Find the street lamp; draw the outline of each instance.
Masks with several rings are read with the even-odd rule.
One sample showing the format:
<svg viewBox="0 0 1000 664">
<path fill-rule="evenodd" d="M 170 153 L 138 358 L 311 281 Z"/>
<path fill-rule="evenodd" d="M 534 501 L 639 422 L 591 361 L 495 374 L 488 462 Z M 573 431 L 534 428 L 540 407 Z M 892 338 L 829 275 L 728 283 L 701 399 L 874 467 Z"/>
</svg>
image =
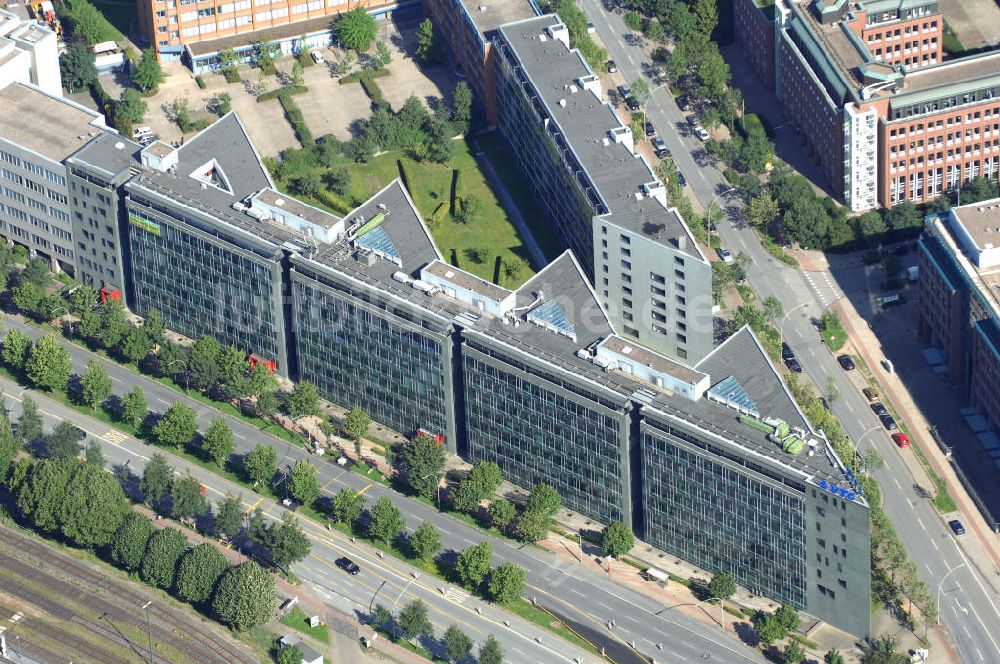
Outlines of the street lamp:
<svg viewBox="0 0 1000 664">
<path fill-rule="evenodd" d="M 166 364 L 161 370 L 165 373 L 166 369 L 175 364 L 179 362 L 184 362 L 184 360 L 179 358 L 171 361 Z M 185 391 L 189 390 L 189 375 L 187 371 L 185 371 Z"/>
<path fill-rule="evenodd" d="M 395 617 L 396 608 L 402 596 L 408 588 L 414 581 L 418 580 L 421 576 L 421 572 L 411 572 L 411 579 L 404 585 L 396 599 L 393 604 L 391 611 L 391 615 Z M 395 637 L 398 638 L 398 633 Z"/>
<path fill-rule="evenodd" d="M 440 494 L 440 478 L 437 483 L 435 491 L 436 491 L 436 499 L 438 508 L 441 509 Z M 432 472 L 420 477 L 421 481 L 431 476 L 437 474 Z"/>
<path fill-rule="evenodd" d="M 387 580 L 383 579 L 380 585 L 373 594 L 369 606 L 369 615 L 371 615 L 373 611 L 373 607 L 375 599 L 378 594 L 381 590 L 386 584 Z"/>
<path fill-rule="evenodd" d="M 941 618 L 940 599 L 942 588 L 944 582 L 952 573 L 961 568 L 965 567 L 965 563 L 963 563 L 949 570 L 949 572 L 942 579 L 939 583 L 938 587 L 937 596 L 937 608 L 938 606 L 937 624 L 940 625 L 941 623 Z"/>
<path fill-rule="evenodd" d="M 709 245 L 711 245 L 711 236 L 712 232 L 711 229 L 714 225 L 711 213 L 712 207 L 721 197 L 726 196 L 736 191 L 736 187 L 730 185 L 718 193 L 710 202 L 706 210 L 706 214 L 707 226 L 709 230 Z"/>
<path fill-rule="evenodd" d="M 150 621 L 149 608 L 152 603 L 152 600 L 148 600 L 142 607 L 146 614 L 147 622 L 147 634 L 149 653 L 149 660 L 150 664 L 154 664 L 154 659 L 151 636 L 151 625 Z"/>
<path fill-rule="evenodd" d="M 787 337 L 786 336 L 783 331 L 783 326 L 786 320 L 790 315 L 792 313 L 798 309 L 806 306 L 809 302 L 802 302 L 786 312 L 779 323 L 779 330 L 783 339 Z"/>
</svg>

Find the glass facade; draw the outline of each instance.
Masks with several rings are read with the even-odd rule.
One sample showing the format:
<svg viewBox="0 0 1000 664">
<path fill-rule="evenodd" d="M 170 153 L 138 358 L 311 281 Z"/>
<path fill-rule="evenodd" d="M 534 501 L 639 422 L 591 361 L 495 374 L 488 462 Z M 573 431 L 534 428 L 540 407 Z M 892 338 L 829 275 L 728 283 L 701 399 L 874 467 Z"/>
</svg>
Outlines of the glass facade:
<svg viewBox="0 0 1000 664">
<path fill-rule="evenodd" d="M 239 250 L 224 240 L 213 241 L 207 235 L 181 225 L 167 222 L 138 208 L 129 207 L 128 213 L 131 272 L 135 296 L 134 311 L 143 317 L 153 308 L 161 312 L 168 327 L 190 338 L 212 335 L 223 345 L 232 344 L 263 359 L 279 359 L 279 371 L 284 358 L 284 342 L 280 310 L 276 312 L 274 293 L 280 281 L 279 265 Z"/>
<path fill-rule="evenodd" d="M 485 348 L 467 340 L 463 348 L 463 367 L 468 453 L 470 461 L 488 460 L 497 463 L 506 479 L 526 489 L 545 481 L 561 494 L 564 506 L 605 523 L 630 520 L 628 501 L 628 469 L 624 462 L 628 428 L 627 413 L 594 402 L 588 403 L 583 395 L 574 394 L 537 376 L 530 375 L 499 358 L 486 356 Z"/>
<path fill-rule="evenodd" d="M 397 431 L 410 434 L 420 427 L 434 434 L 449 434 L 451 342 L 446 334 L 420 330 L 420 324 L 410 324 L 386 314 L 380 314 L 347 294 L 334 292 L 293 274 L 293 326 L 296 332 L 299 377 L 314 383 L 322 396 L 347 408 L 358 405 L 376 421 Z"/>
<path fill-rule="evenodd" d="M 654 430 L 644 423 L 640 438 L 641 451 L 644 540 L 657 547 L 710 572 L 723 571 L 731 573 L 740 584 L 780 602 L 786 602 L 801 609 L 806 607 L 806 529 L 805 497 L 753 473 L 737 469 L 731 464 L 684 443 L 671 434 L 688 437 L 688 433 L 675 430 Z"/>
</svg>

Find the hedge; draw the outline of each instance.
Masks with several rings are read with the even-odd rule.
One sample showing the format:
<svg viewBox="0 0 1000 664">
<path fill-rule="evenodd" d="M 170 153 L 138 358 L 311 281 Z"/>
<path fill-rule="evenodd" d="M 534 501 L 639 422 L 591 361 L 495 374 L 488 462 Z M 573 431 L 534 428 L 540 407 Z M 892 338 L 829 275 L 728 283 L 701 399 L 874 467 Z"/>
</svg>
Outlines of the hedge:
<svg viewBox="0 0 1000 664">
<path fill-rule="evenodd" d="M 196 75 L 195 78 L 197 84 L 199 88 L 203 90 L 207 88 L 207 84 L 204 79 L 201 75 Z"/>
<path fill-rule="evenodd" d="M 389 75 L 389 71 L 385 68 L 380 70 L 360 70 L 339 79 L 337 83 L 342 84 L 358 83 L 364 80 L 383 77 Z"/>
<path fill-rule="evenodd" d="M 447 203 L 441 202 L 435 209 L 431 216 L 432 225 L 443 221 L 449 210 Z"/>
<path fill-rule="evenodd" d="M 453 171 L 452 185 L 450 195 L 450 209 L 453 216 L 457 215 L 460 210 L 459 209 L 462 189 L 462 178 L 461 169 L 456 168 Z"/>
<path fill-rule="evenodd" d="M 228 83 L 238 83 L 242 81 L 242 77 L 237 69 L 223 69 L 222 72 L 225 78 Z"/>
<path fill-rule="evenodd" d="M 284 110 L 286 118 L 292 126 L 300 143 L 304 146 L 311 146 L 315 144 L 315 141 L 311 131 L 305 121 L 301 111 L 295 103 L 290 94 L 281 94 L 278 98 Z"/>
<path fill-rule="evenodd" d="M 324 189 L 322 189 L 312 196 L 316 200 L 343 215 L 350 213 L 354 209 L 348 203 L 331 192 Z"/>
<path fill-rule="evenodd" d="M 365 78 L 360 81 L 362 88 L 374 104 L 380 104 L 386 101 L 379 87 L 375 81 L 368 78 Z"/>
<path fill-rule="evenodd" d="M 308 86 L 285 86 L 275 90 L 264 93 L 258 96 L 256 100 L 258 103 L 275 99 L 279 99 L 283 95 L 287 95 L 289 96 L 303 93 L 308 91 Z"/>
<path fill-rule="evenodd" d="M 304 49 L 296 57 L 297 61 L 301 64 L 303 68 L 314 66 L 314 62 L 309 53 L 309 51 Z"/>
</svg>

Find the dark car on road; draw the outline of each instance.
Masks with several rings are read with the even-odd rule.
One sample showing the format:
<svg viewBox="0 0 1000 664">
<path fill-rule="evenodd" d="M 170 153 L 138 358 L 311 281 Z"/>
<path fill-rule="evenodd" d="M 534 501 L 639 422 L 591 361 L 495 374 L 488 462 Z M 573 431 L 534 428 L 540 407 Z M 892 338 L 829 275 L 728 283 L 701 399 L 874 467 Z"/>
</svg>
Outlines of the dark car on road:
<svg viewBox="0 0 1000 664">
<path fill-rule="evenodd" d="M 640 105 L 637 99 L 633 96 L 628 96 L 626 99 L 626 103 L 629 109 L 633 111 L 639 110 Z"/>
<path fill-rule="evenodd" d="M 359 566 L 349 558 L 345 557 L 342 557 L 335 560 L 335 566 L 352 575 L 357 575 L 360 571 Z"/>
<path fill-rule="evenodd" d="M 618 86 L 617 90 L 621 99 L 627 99 L 631 94 L 630 86 L 626 84 L 623 84 Z"/>
<path fill-rule="evenodd" d="M 645 132 L 646 137 L 651 137 L 655 135 L 655 128 L 651 122 L 647 121 L 644 126 Z"/>
<path fill-rule="evenodd" d="M 948 524 L 955 534 L 956 535 L 963 535 L 965 532 L 964 526 L 959 519 L 949 520 Z"/>
<path fill-rule="evenodd" d="M 608 74 L 609 73 L 617 73 L 618 69 L 617 65 L 614 60 L 608 60 L 606 64 Z"/>
<path fill-rule="evenodd" d="M 680 96 L 676 99 L 679 109 L 683 112 L 688 112 L 690 109 L 690 105 L 688 100 L 686 96 Z"/>
<path fill-rule="evenodd" d="M 875 414 L 880 417 L 888 413 L 884 405 L 879 402 L 874 402 L 876 403 L 872 403 L 870 407 Z"/>
<path fill-rule="evenodd" d="M 853 360 L 850 356 L 846 355 L 839 355 L 837 360 L 841 367 L 846 371 L 850 371 L 855 369 L 855 364 Z"/>
<path fill-rule="evenodd" d="M 660 137 L 655 137 L 652 142 L 654 151 L 657 157 L 661 159 L 669 155 L 669 151 L 666 147 L 664 140 Z"/>
<path fill-rule="evenodd" d="M 893 417 L 887 413 L 879 416 L 880 421 L 887 431 L 892 431 L 898 427 Z"/>
<path fill-rule="evenodd" d="M 682 187 L 685 187 L 687 183 L 686 184 L 686 179 L 683 174 L 678 171 L 677 178 L 678 185 Z M 669 157 L 669 150 L 667 156 Z"/>
<path fill-rule="evenodd" d="M 793 352 L 790 348 L 786 342 L 782 342 L 781 350 L 781 354 L 782 360 L 786 361 L 795 357 Z"/>
<path fill-rule="evenodd" d="M 786 366 L 792 371 L 796 373 L 802 373 L 803 369 L 795 357 L 794 356 L 785 360 Z"/>
</svg>

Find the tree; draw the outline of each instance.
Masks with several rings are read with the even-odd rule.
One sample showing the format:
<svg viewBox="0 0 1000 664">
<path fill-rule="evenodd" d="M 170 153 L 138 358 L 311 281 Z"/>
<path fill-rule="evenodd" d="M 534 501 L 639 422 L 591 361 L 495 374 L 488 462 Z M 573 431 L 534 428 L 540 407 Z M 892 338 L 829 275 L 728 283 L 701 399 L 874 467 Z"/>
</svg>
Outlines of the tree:
<svg viewBox="0 0 1000 664">
<path fill-rule="evenodd" d="M 243 458 L 243 471 L 252 482 L 254 486 L 269 484 L 277 471 L 277 460 L 276 451 L 270 446 L 263 443 L 258 443 L 253 450 Z"/>
<path fill-rule="evenodd" d="M 174 471 L 163 454 L 155 453 L 145 467 L 140 484 L 140 488 L 148 504 L 154 505 L 170 492 L 173 486 Z"/>
<path fill-rule="evenodd" d="M 22 369 L 30 352 L 31 344 L 31 339 L 26 334 L 15 328 L 10 328 L 4 337 L 2 351 L 0 351 L 0 355 L 7 366 L 15 370 Z"/>
<path fill-rule="evenodd" d="M 42 434 L 42 420 L 36 402 L 32 399 L 30 395 L 26 395 L 22 403 L 22 411 L 17 423 L 16 436 L 22 444 L 29 444 L 39 438 Z"/>
<path fill-rule="evenodd" d="M 222 351 L 221 344 L 211 336 L 203 336 L 191 347 L 188 358 L 188 365 L 191 377 L 197 385 L 207 389 L 214 386 L 220 377 L 219 357 Z"/>
<path fill-rule="evenodd" d="M 439 45 L 432 21 L 428 18 L 422 21 L 418 27 L 416 54 L 423 62 L 430 63 L 438 61 L 440 57 Z"/>
<path fill-rule="evenodd" d="M 402 457 L 406 468 L 408 483 L 417 493 L 426 497 L 433 496 L 440 483 L 444 468 L 446 452 L 443 446 L 430 436 L 423 434 L 419 434 L 403 447 Z"/>
<path fill-rule="evenodd" d="M 427 124 L 426 141 L 423 145 L 425 150 L 426 157 L 433 162 L 440 163 L 448 162 L 453 156 L 455 152 L 455 143 L 452 139 L 455 133 L 450 121 L 441 114 L 435 114 Z M 482 207 L 480 200 L 472 195 L 463 200 L 463 217 L 466 222 L 477 217 Z M 478 204 L 474 210 L 469 202 L 469 210 L 466 210 L 466 201 L 470 199 L 474 199 Z"/>
<path fill-rule="evenodd" d="M 68 349 L 61 344 L 53 334 L 47 334 L 34 342 L 25 365 L 25 372 L 29 380 L 37 387 L 50 390 L 65 389 L 72 371 L 72 361 Z"/>
<path fill-rule="evenodd" d="M 360 516 L 363 510 L 365 500 L 363 496 L 359 496 L 353 489 L 345 488 L 338 492 L 331 501 L 331 517 L 337 522 L 348 524 L 354 523 Z"/>
<path fill-rule="evenodd" d="M 170 340 L 164 340 L 160 345 L 159 351 L 156 356 L 156 363 L 158 373 L 163 376 L 172 376 L 177 377 L 186 372 L 189 361 L 189 351 L 184 347 Z"/>
<path fill-rule="evenodd" d="M 143 581 L 150 585 L 170 590 L 174 585 L 179 560 L 188 548 L 188 542 L 186 536 L 180 531 L 174 528 L 167 527 L 155 532 L 150 538 L 141 562 L 139 572 Z"/>
<path fill-rule="evenodd" d="M 270 551 L 272 562 L 281 568 L 286 569 L 293 563 L 303 560 L 311 550 L 311 543 L 299 525 L 297 519 L 290 513 L 286 512 L 280 524 L 273 524 L 268 527 L 265 539 L 265 545 Z"/>
<path fill-rule="evenodd" d="M 80 380 L 80 393 L 82 402 L 96 411 L 98 406 L 106 400 L 112 393 L 112 383 L 104 366 L 91 358 Z"/>
<path fill-rule="evenodd" d="M 379 626 L 387 626 L 392 621 L 393 617 L 390 611 L 382 604 L 376 604 L 373 611 L 372 619 L 372 623 Z"/>
<path fill-rule="evenodd" d="M 759 622 L 757 628 L 759 638 L 762 643 L 769 645 L 785 637 L 788 632 L 782 626 L 777 618 L 772 615 L 765 615 Z"/>
<path fill-rule="evenodd" d="M 404 637 L 409 640 L 422 636 L 429 636 L 433 634 L 433 628 L 428 617 L 428 608 L 420 598 L 415 598 L 400 611 L 399 622 L 400 628 Z"/>
<path fill-rule="evenodd" d="M 467 478 L 473 485 L 481 499 L 490 498 L 503 481 L 503 477 L 498 465 L 494 462 L 482 460 L 475 463 Z"/>
<path fill-rule="evenodd" d="M 462 631 L 457 625 L 452 624 L 446 631 L 443 637 L 443 641 L 448 658 L 453 662 L 458 662 L 469 657 L 472 649 L 472 641 L 469 636 Z"/>
<path fill-rule="evenodd" d="M 215 532 L 226 539 L 233 539 L 239 532 L 241 528 L 243 515 L 241 505 L 241 500 L 232 494 L 228 494 L 219 505 L 214 521 Z"/>
<path fill-rule="evenodd" d="M 349 74 L 355 63 L 356 58 L 353 52 L 347 51 L 349 52 L 345 52 L 339 64 L 338 72 L 342 75 L 345 76 Z"/>
<path fill-rule="evenodd" d="M 743 142 L 740 153 L 740 160 L 749 170 L 760 173 L 765 170 L 774 153 L 774 146 L 761 127 L 754 127 L 748 132 L 747 139 Z"/>
<path fill-rule="evenodd" d="M 156 309 L 150 309 L 147 313 L 143 322 L 141 329 L 152 343 L 157 344 L 162 342 L 165 325 L 161 313 Z"/>
<path fill-rule="evenodd" d="M 291 84 L 296 87 L 301 86 L 303 82 L 303 64 L 297 60 L 293 62 L 291 73 Z"/>
<path fill-rule="evenodd" d="M 125 88 L 122 93 L 119 100 L 113 106 L 113 113 L 116 123 L 123 121 L 130 125 L 133 125 L 142 121 L 148 109 L 147 104 L 139 92 L 131 88 Z"/>
<path fill-rule="evenodd" d="M 805 657 L 805 652 L 801 645 L 796 641 L 792 640 L 787 644 L 785 646 L 782 655 L 783 664 L 800 664 Z"/>
<path fill-rule="evenodd" d="M 51 458 L 76 458 L 82 450 L 81 442 L 87 434 L 69 421 L 63 420 L 46 437 L 46 455 Z"/>
<path fill-rule="evenodd" d="M 902 201 L 891 208 L 886 212 L 885 221 L 888 227 L 893 230 L 903 230 L 911 228 L 918 228 L 923 224 L 922 215 L 916 205 L 909 201 Z"/>
<path fill-rule="evenodd" d="M 184 403 L 176 401 L 154 426 L 152 432 L 155 440 L 162 445 L 171 445 L 179 449 L 192 441 L 197 431 L 197 417 L 195 411 Z"/>
<path fill-rule="evenodd" d="M 628 553 L 634 545 L 635 539 L 630 527 L 621 522 L 614 522 L 605 527 L 602 533 L 601 542 L 601 546 L 607 554 L 615 558 L 619 558 Z"/>
<path fill-rule="evenodd" d="M 143 514 L 136 512 L 129 512 L 112 537 L 110 549 L 110 558 L 115 565 L 127 571 L 135 571 L 139 568 L 149 540 L 156 529 L 152 522 Z"/>
<path fill-rule="evenodd" d="M 451 120 L 458 132 L 464 134 L 468 132 L 471 118 L 473 101 L 471 89 L 465 81 L 459 81 L 453 90 L 451 108 Z"/>
<path fill-rule="evenodd" d="M 49 267 L 49 263 L 42 258 L 38 257 L 30 260 L 22 271 L 18 279 L 18 284 L 31 284 L 44 291 L 49 285 L 51 281 L 51 273 Z"/>
<path fill-rule="evenodd" d="M 103 309 L 99 316 L 100 322 L 99 333 L 102 346 L 107 349 L 115 349 L 121 344 L 131 327 L 127 319 L 126 313 L 122 304 L 115 300 L 109 300 L 105 304 Z"/>
<path fill-rule="evenodd" d="M 293 497 L 302 504 L 307 506 L 311 505 L 321 493 L 321 488 L 318 480 L 316 467 L 306 459 L 300 459 L 292 469 L 290 480 L 290 492 Z"/>
<path fill-rule="evenodd" d="M 533 488 L 525 507 L 525 511 L 537 511 L 549 517 L 553 517 L 561 506 L 561 498 L 556 490 L 548 484 L 540 483 Z"/>
<path fill-rule="evenodd" d="M 409 538 L 409 543 L 413 557 L 426 561 L 430 561 L 437 555 L 441 548 L 441 539 L 434 524 L 428 521 L 417 528 Z"/>
<path fill-rule="evenodd" d="M 152 347 L 153 343 L 149 338 L 143 329 L 130 327 L 125 334 L 121 344 L 117 350 L 119 355 L 128 362 L 137 363 L 144 359 L 148 354 Z"/>
<path fill-rule="evenodd" d="M 202 543 L 186 552 L 181 559 L 177 569 L 175 588 L 177 596 L 191 604 L 198 605 L 205 603 L 210 597 L 218 581 L 222 575 L 229 567 L 229 563 L 225 556 L 213 545 L 206 543 Z"/>
<path fill-rule="evenodd" d="M 219 371 L 218 385 L 226 399 L 240 398 L 246 395 L 248 389 L 247 372 L 249 368 L 246 353 L 233 345 L 229 345 L 221 350 L 217 359 Z"/>
<path fill-rule="evenodd" d="M 507 500 L 503 498 L 499 498 L 491 502 L 487 512 L 491 525 L 501 530 L 506 529 L 516 516 L 516 508 Z"/>
<path fill-rule="evenodd" d="M 75 288 L 70 297 L 70 309 L 81 314 L 91 311 L 96 304 L 98 295 L 96 290 L 87 285 L 80 285 Z"/>
<path fill-rule="evenodd" d="M 404 518 L 399 508 L 388 498 L 383 496 L 376 501 L 370 511 L 368 529 L 369 536 L 374 540 L 388 546 L 403 530 L 405 526 Z"/>
<path fill-rule="evenodd" d="M 13 463 L 7 476 L 7 487 L 15 495 L 19 493 L 34 466 L 34 462 L 31 458 L 23 457 Z"/>
<path fill-rule="evenodd" d="M 897 652 L 898 642 L 895 637 L 888 635 L 882 635 L 876 640 L 862 658 L 862 664 L 905 664 L 911 660 L 905 655 Z"/>
<path fill-rule="evenodd" d="M 275 60 L 280 54 L 280 48 L 277 43 L 266 40 L 261 40 L 254 43 L 254 60 L 259 68 L 261 69 L 263 74 L 274 74 L 273 65 Z"/>
<path fill-rule="evenodd" d="M 273 616 L 276 598 L 274 577 L 267 573 L 256 562 L 250 561 L 237 566 L 232 567 L 224 573 L 216 588 L 212 601 L 212 611 L 218 620 L 238 631 L 243 631 L 266 622 Z"/>
<path fill-rule="evenodd" d="M 43 290 L 38 286 L 29 282 L 19 283 L 13 290 L 13 301 L 18 310 L 27 315 L 33 316 L 36 318 L 43 318 L 38 315 L 38 310 L 45 295 Z"/>
<path fill-rule="evenodd" d="M 362 441 L 368 434 L 371 422 L 370 416 L 358 406 L 353 406 L 344 419 L 344 429 L 347 434 L 355 443 L 355 450 L 358 461 L 362 459 L 361 445 Z"/>
<path fill-rule="evenodd" d="M 389 47 L 382 41 L 376 41 L 376 54 L 372 59 L 374 69 L 378 70 L 383 69 L 390 64 L 392 56 Z"/>
<path fill-rule="evenodd" d="M 132 75 L 133 82 L 144 92 L 149 92 L 155 90 L 159 84 L 165 80 L 165 75 L 153 49 L 150 48 L 143 50 L 141 58 Z"/>
<path fill-rule="evenodd" d="M 237 70 L 242 61 L 241 56 L 232 48 L 222 49 L 218 54 L 220 65 L 220 69 L 225 73 L 230 75 Z"/>
<path fill-rule="evenodd" d="M 278 409 L 278 401 L 274 390 L 268 390 L 259 394 L 256 401 L 256 411 L 259 416 L 266 417 L 273 415 Z"/>
<path fill-rule="evenodd" d="M 62 534 L 77 545 L 83 547 L 103 546 L 109 543 L 131 509 L 130 503 L 115 475 L 104 472 L 102 467 L 91 464 L 86 464 L 78 467 L 69 483 L 59 508 L 58 519 Z"/>
<path fill-rule="evenodd" d="M 725 571 L 714 574 L 708 585 L 708 592 L 710 596 L 725 600 L 729 599 L 737 590 L 737 585 L 733 576 Z"/>
<path fill-rule="evenodd" d="M 871 247 L 875 240 L 886 232 L 886 225 L 882 215 L 879 211 L 871 210 L 860 215 L 856 220 L 858 234 L 865 239 L 866 243 Z"/>
<path fill-rule="evenodd" d="M 98 76 L 95 64 L 95 56 L 88 48 L 84 41 L 71 41 L 64 52 L 59 57 L 59 64 L 62 83 L 70 92 L 76 92 L 91 85 L 97 80 Z"/>
<path fill-rule="evenodd" d="M 800 618 L 796 610 L 790 604 L 782 604 L 774 613 L 775 618 L 786 632 L 794 631 L 800 625 Z"/>
<path fill-rule="evenodd" d="M 492 545 L 488 540 L 469 547 L 457 554 L 454 570 L 461 584 L 471 589 L 475 589 L 479 587 L 489 572 L 492 555 Z"/>
<path fill-rule="evenodd" d="M 551 523 L 551 518 L 542 512 L 536 509 L 525 509 L 517 519 L 516 528 L 517 537 L 522 541 L 527 542 L 537 542 L 546 537 Z"/>
<path fill-rule="evenodd" d="M 171 493 L 172 500 L 171 505 L 171 515 L 178 520 L 195 519 L 209 511 L 209 506 L 204 494 L 202 484 L 188 472 L 184 477 L 174 482 Z"/>
<path fill-rule="evenodd" d="M 294 419 L 305 416 L 312 416 L 318 414 L 319 408 L 319 395 L 314 385 L 308 381 L 299 381 L 294 387 L 285 404 L 286 412 Z"/>
<path fill-rule="evenodd" d="M 9 469 L 13 461 L 22 447 L 21 441 L 13 434 L 13 430 L 9 419 L 6 414 L 0 411 L 0 484 L 7 480 Z"/>
<path fill-rule="evenodd" d="M 835 649 L 831 649 L 825 653 L 823 660 L 824 664 L 844 664 L 844 660 L 842 655 Z"/>
<path fill-rule="evenodd" d="M 460 482 L 458 486 L 452 494 L 452 505 L 455 510 L 463 512 L 471 512 L 478 509 L 482 499 L 480 491 L 475 482 L 469 477 Z"/>
<path fill-rule="evenodd" d="M 276 664 L 301 664 L 303 657 L 300 648 L 296 645 L 289 645 L 281 647 L 276 657 Z"/>
<path fill-rule="evenodd" d="M 799 243 L 804 247 L 824 248 L 829 237 L 830 218 L 821 202 L 811 192 L 809 197 L 795 200 L 785 212 L 784 217 L 784 228 L 789 238 Z"/>
<path fill-rule="evenodd" d="M 68 458 L 44 459 L 37 462 L 32 466 L 28 475 L 18 492 L 16 506 L 33 526 L 45 533 L 55 533 L 59 527 L 58 512 L 67 487 L 78 465 L 75 459 Z"/>
<path fill-rule="evenodd" d="M 479 649 L 478 664 L 502 664 L 504 655 L 502 648 L 496 638 L 491 634 Z"/>
<path fill-rule="evenodd" d="M 374 18 L 368 14 L 364 5 L 358 5 L 354 8 L 342 14 L 335 24 L 333 29 L 335 38 L 346 48 L 358 51 L 364 51 L 368 49 L 378 33 L 378 26 Z"/>
<path fill-rule="evenodd" d="M 136 386 L 123 397 L 120 402 L 120 421 L 137 430 L 141 426 L 148 414 L 148 406 L 141 386 Z"/>
<path fill-rule="evenodd" d="M 220 417 L 212 421 L 203 438 L 202 449 L 219 467 L 223 467 L 235 450 L 235 446 L 232 431 L 224 418 Z"/>
<path fill-rule="evenodd" d="M 491 571 L 487 580 L 487 592 L 494 601 L 501 604 L 510 604 L 520 599 L 523 593 L 526 577 L 525 569 L 506 561 Z"/>
</svg>

